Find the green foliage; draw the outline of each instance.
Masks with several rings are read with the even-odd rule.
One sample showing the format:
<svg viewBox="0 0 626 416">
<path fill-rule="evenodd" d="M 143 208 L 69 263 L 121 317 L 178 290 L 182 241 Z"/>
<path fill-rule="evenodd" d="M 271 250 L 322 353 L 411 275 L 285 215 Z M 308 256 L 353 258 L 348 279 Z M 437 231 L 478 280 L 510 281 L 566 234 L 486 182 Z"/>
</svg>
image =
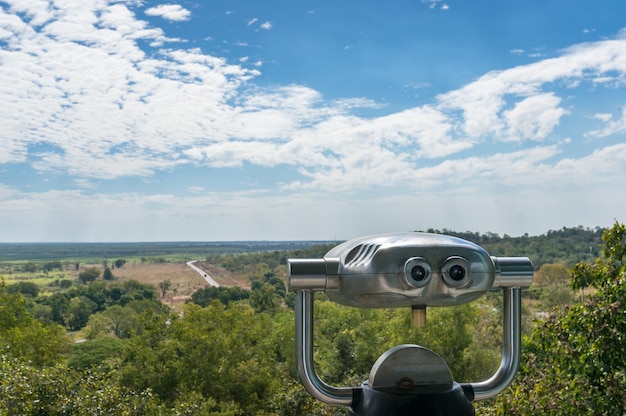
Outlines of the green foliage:
<svg viewBox="0 0 626 416">
<path fill-rule="evenodd" d="M 115 279 L 115 278 L 110 268 L 106 266 L 103 272 L 103 279 L 106 280 L 110 281 Z"/>
<path fill-rule="evenodd" d="M 19 293 L 9 294 L 3 280 L 0 283 L 0 354 L 5 354 L 20 359 L 27 360 L 38 366 L 50 365 L 59 360 L 61 355 L 68 345 L 62 328 L 56 325 L 45 325 L 33 318 L 27 310 L 23 296 Z"/>
<path fill-rule="evenodd" d="M 232 287 L 216 287 L 211 286 L 202 288 L 193 293 L 191 297 L 191 302 L 203 307 L 208 306 L 214 300 L 219 300 L 222 304 L 227 305 L 231 302 L 247 299 L 250 297 L 250 292 L 238 286 Z"/>
<path fill-rule="evenodd" d="M 130 338 L 125 344 L 125 348 L 122 357 L 122 366 L 120 372 L 120 383 L 127 388 L 137 391 L 149 389 L 162 399 L 171 402 L 176 398 L 179 392 L 177 388 L 179 383 L 177 363 L 180 356 L 176 341 L 171 340 L 171 322 L 177 318 L 164 316 L 147 311 L 142 316 L 136 335 Z"/>
<path fill-rule="evenodd" d="M 150 285 L 145 285 L 132 280 L 120 282 L 95 281 L 89 284 L 71 287 L 68 291 L 55 294 L 35 300 L 41 305 L 50 306 L 52 313 L 52 321 L 74 329 L 80 329 L 86 325 L 91 314 L 96 312 L 103 311 L 111 306 L 132 304 L 136 301 L 146 300 L 160 308 L 162 305 L 155 300 L 155 288 Z M 82 303 L 76 300 L 72 302 L 73 298 L 78 298 Z M 86 304 L 89 308 L 82 304 Z"/>
<path fill-rule="evenodd" d="M 7 289 L 9 293 L 19 293 L 35 298 L 39 295 L 39 286 L 32 282 L 26 282 L 22 281 L 9 285 Z"/>
<path fill-rule="evenodd" d="M 597 259 L 594 264 L 587 262 L 578 263 L 574 268 L 572 272 L 572 287 L 575 289 L 581 289 L 591 286 L 597 288 L 601 288 L 605 286 L 614 284 L 615 280 L 620 278 L 624 268 L 626 252 L 626 227 L 622 224 L 616 222 L 612 228 L 605 231 L 601 237 L 604 242 L 604 246 L 602 250 L 602 257 Z"/>
<path fill-rule="evenodd" d="M 118 304 L 110 306 L 103 311 L 90 316 L 84 331 L 86 339 L 93 339 L 110 336 L 115 336 L 121 339 L 129 338 L 133 333 L 137 333 L 140 329 L 140 324 L 139 315 L 148 311 L 156 315 L 168 316 L 170 310 L 165 306 L 157 302 L 150 300 L 134 300 L 123 306 Z"/>
<path fill-rule="evenodd" d="M 163 280 L 165 281 L 161 281 L 158 286 L 161 291 L 161 295 L 162 299 L 166 294 L 169 289 L 170 289 L 171 285 L 171 281 L 169 280 Z"/>
<path fill-rule="evenodd" d="M 123 349 L 123 342 L 118 339 L 110 337 L 101 338 L 73 344 L 67 360 L 68 367 L 78 370 L 85 370 L 99 365 L 108 360 L 119 357 Z"/>
<path fill-rule="evenodd" d="M 92 312 L 92 308 L 85 298 L 75 297 L 70 300 L 68 307 L 67 316 L 67 324 L 70 330 L 78 330 L 84 327 L 87 323 L 90 316 Z"/>
<path fill-rule="evenodd" d="M 100 275 L 100 270 L 94 267 L 86 269 L 86 270 L 79 273 L 78 277 L 81 282 L 85 284 L 92 282 L 97 279 Z"/>
<path fill-rule="evenodd" d="M 39 266 L 36 264 L 32 262 L 27 262 L 29 263 L 24 264 L 22 268 L 24 272 L 33 273 L 37 272 L 39 270 Z"/>
<path fill-rule="evenodd" d="M 47 262 L 42 266 L 42 270 L 47 273 L 54 270 L 62 270 L 63 266 L 61 262 L 57 260 L 49 262 Z"/>
<path fill-rule="evenodd" d="M 524 415 L 529 414 L 556 415 L 587 414 L 608 415 L 622 415 L 626 410 L 626 351 L 625 347 L 626 317 L 623 310 L 626 305 L 626 267 L 623 262 L 626 245 L 623 225 L 617 223 L 603 234 L 604 246 L 601 258 L 593 264 L 577 265 L 573 272 L 577 286 L 584 282 L 599 289 L 586 303 L 556 311 L 524 342 L 525 358 L 521 368 L 519 379 L 490 411 L 498 414 Z M 582 271 L 591 271 L 590 275 L 577 275 Z"/>
<path fill-rule="evenodd" d="M 579 226 L 570 228 L 564 227 L 559 230 L 550 230 L 545 234 L 537 236 L 531 236 L 511 237 L 507 235 L 501 236 L 497 234 L 488 232 L 482 235 L 476 232 L 458 232 L 446 229 L 440 230 L 428 229 L 429 232 L 441 233 L 456 236 L 475 243 L 486 249 L 493 256 L 528 256 L 536 267 L 550 263 L 562 263 L 569 267 L 581 261 L 587 260 L 591 257 L 596 257 L 599 253 L 601 241 L 601 236 L 604 230 L 598 227 L 591 229 Z"/>
<path fill-rule="evenodd" d="M 252 291 L 261 290 L 264 285 L 268 285 L 272 286 L 276 295 L 280 298 L 284 298 L 286 295 L 286 287 L 282 279 L 276 276 L 274 272 L 271 271 L 269 266 L 265 263 L 260 263 L 256 265 L 254 274 L 251 278 L 251 287 Z"/>
<path fill-rule="evenodd" d="M 164 415 L 174 413 L 164 412 L 157 399 L 148 391 L 137 393 L 125 389 L 114 380 L 108 371 L 78 372 L 61 365 L 44 368 L 37 368 L 27 363 L 0 355 L 0 415 L 36 416 L 41 415 L 120 415 Z"/>
<path fill-rule="evenodd" d="M 130 389 L 141 390 L 148 388 L 164 401 L 174 403 L 183 396 L 197 394 L 220 403 L 235 403 L 243 414 L 255 414 L 268 407 L 278 388 L 279 372 L 275 356 L 276 348 L 272 342 L 273 324 L 267 315 L 255 315 L 252 308 L 244 304 L 233 304 L 228 309 L 217 301 L 205 308 L 192 304 L 187 304 L 182 318 L 171 316 L 167 318 L 148 313 L 141 316 L 141 330 L 127 341 L 122 363 L 122 383 Z"/>
<path fill-rule="evenodd" d="M 273 329 L 272 323 L 267 315 L 256 315 L 249 306 L 242 304 L 234 304 L 230 309 L 215 303 L 206 308 L 201 308 L 192 304 L 186 305 L 184 317 L 171 325 L 179 344 L 182 367 L 195 370 L 181 373 L 181 384 L 188 390 L 196 389 L 206 397 L 212 397 L 218 400 L 236 402 L 246 415 L 265 408 L 269 399 L 278 387 L 278 368 L 275 364 L 274 351 L 270 342 Z"/>
<path fill-rule="evenodd" d="M 260 264 L 265 264 L 270 271 L 279 266 L 286 265 L 288 258 L 320 258 L 336 244 L 327 244 L 305 245 L 303 247 L 294 250 L 276 251 L 278 250 L 268 251 L 259 251 L 251 253 L 241 254 L 229 254 L 213 255 L 207 256 L 207 261 L 214 264 L 218 264 L 230 271 L 230 272 L 237 273 L 245 272 L 248 268 L 256 268 Z"/>
<path fill-rule="evenodd" d="M 501 316 L 492 303 L 490 297 L 467 305 L 445 308 L 428 308 L 427 326 L 423 328 L 413 328 L 410 322 L 411 316 L 409 308 L 395 309 L 366 309 L 346 307 L 329 301 L 316 300 L 315 309 L 315 341 L 317 368 L 322 379 L 334 385 L 357 385 L 368 376 L 371 367 L 379 356 L 387 350 L 397 345 L 408 343 L 422 345 L 440 354 L 449 365 L 455 380 L 466 381 L 477 381 L 485 379 L 494 373 L 500 358 L 501 328 L 500 324 Z"/>
<path fill-rule="evenodd" d="M 72 282 L 71 280 L 67 279 L 61 279 L 59 282 L 59 287 L 63 289 L 66 289 L 71 287 L 73 283 Z"/>
<path fill-rule="evenodd" d="M 280 298 L 276 292 L 275 287 L 268 283 L 264 283 L 260 288 L 252 290 L 250 297 L 250 304 L 256 312 L 266 312 L 273 313 L 277 311 L 280 305 Z"/>
<path fill-rule="evenodd" d="M 561 306 L 574 303 L 576 300 L 575 292 L 571 289 L 571 276 L 569 270 L 562 264 L 545 264 L 535 273 L 531 290 L 532 295 L 535 299 L 539 299 L 542 310 L 550 310 L 555 307 Z"/>
<path fill-rule="evenodd" d="M 124 259 L 118 259 L 113 262 L 113 263 L 116 268 L 122 268 L 126 262 L 126 260 Z"/>
</svg>

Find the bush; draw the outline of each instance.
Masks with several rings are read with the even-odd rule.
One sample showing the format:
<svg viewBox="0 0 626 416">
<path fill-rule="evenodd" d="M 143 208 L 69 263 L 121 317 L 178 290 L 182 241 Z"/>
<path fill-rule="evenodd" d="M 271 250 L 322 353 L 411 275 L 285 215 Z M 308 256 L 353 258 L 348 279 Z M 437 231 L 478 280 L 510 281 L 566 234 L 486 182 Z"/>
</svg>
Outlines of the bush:
<svg viewBox="0 0 626 416">
<path fill-rule="evenodd" d="M 35 283 L 29 282 L 18 282 L 7 287 L 7 291 L 12 294 L 16 293 L 20 293 L 35 298 L 39 295 L 39 287 Z"/>
<path fill-rule="evenodd" d="M 72 345 L 70 354 L 68 356 L 68 367 L 79 370 L 85 370 L 91 367 L 97 366 L 109 359 L 117 357 L 120 355 L 123 349 L 123 342 L 118 339 L 109 337 L 105 337 L 78 343 Z"/>
</svg>

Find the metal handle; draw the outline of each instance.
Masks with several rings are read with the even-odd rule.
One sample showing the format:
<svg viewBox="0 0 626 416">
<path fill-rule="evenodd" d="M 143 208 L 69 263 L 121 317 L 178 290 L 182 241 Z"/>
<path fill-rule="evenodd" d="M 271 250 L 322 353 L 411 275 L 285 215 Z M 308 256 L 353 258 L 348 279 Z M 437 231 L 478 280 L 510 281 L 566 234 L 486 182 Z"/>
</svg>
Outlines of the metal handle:
<svg viewBox="0 0 626 416">
<path fill-rule="evenodd" d="M 353 401 L 355 388 L 337 387 L 330 386 L 322 381 L 315 372 L 313 358 L 313 293 L 309 291 L 299 291 L 296 295 L 295 313 L 296 317 L 296 363 L 301 382 L 312 397 L 325 403 L 335 405 L 350 406 Z M 521 288 L 504 288 L 503 293 L 503 351 L 500 366 L 494 375 L 485 381 L 465 384 L 471 387 L 474 393 L 474 400 L 485 400 L 494 397 L 503 391 L 514 379 L 519 366 L 521 354 Z"/>
</svg>

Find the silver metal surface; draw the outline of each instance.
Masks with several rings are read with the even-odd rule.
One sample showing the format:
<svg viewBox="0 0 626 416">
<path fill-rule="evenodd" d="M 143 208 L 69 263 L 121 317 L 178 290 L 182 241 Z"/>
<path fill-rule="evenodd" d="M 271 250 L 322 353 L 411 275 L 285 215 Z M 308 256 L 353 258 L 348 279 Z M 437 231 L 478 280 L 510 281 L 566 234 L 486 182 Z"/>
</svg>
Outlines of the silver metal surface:
<svg viewBox="0 0 626 416">
<path fill-rule="evenodd" d="M 494 282 L 494 288 L 509 288 L 513 287 L 528 288 L 532 283 L 534 272 L 534 268 L 531 261 L 528 257 L 492 257 L 496 268 L 496 278 Z"/>
<path fill-rule="evenodd" d="M 502 289 L 504 299 L 503 314 L 503 351 L 500 366 L 492 377 L 482 382 L 468 383 L 474 391 L 474 400 L 490 399 L 503 391 L 514 378 L 519 365 L 521 352 L 521 289 L 530 286 L 533 276 L 533 265 L 527 257 L 490 257 L 481 247 L 464 240 L 445 235 L 422 233 L 402 233 L 371 236 L 348 241 L 331 250 L 321 259 L 288 259 L 288 288 L 296 293 L 296 365 L 302 384 L 313 397 L 328 404 L 351 406 L 356 388 L 332 387 L 321 381 L 315 372 L 313 358 L 313 291 L 324 291 L 330 299 L 338 303 L 358 307 L 373 308 L 410 306 L 417 321 L 425 321 L 426 306 L 452 306 L 470 302 L 493 288 Z M 433 380 L 445 380 L 440 359 L 413 347 L 401 346 L 382 355 L 372 369 L 369 385 L 384 388 L 407 377 L 422 383 L 432 375 Z M 434 368 L 423 370 L 430 359 Z"/>
<path fill-rule="evenodd" d="M 390 349 L 380 356 L 371 369 L 367 385 L 376 390 L 394 390 L 402 392 L 418 389 L 428 389 L 432 391 L 438 389 L 447 390 L 453 385 L 453 379 L 447 364 L 439 355 L 428 349 L 421 346 L 409 344 L 403 344 Z"/>
<path fill-rule="evenodd" d="M 469 383 L 473 388 L 475 396 L 474 400 L 485 400 L 494 397 L 503 391 L 514 379 L 519 366 L 521 354 L 521 290 L 518 288 L 503 288 L 503 350 L 501 362 L 499 367 L 495 374 L 490 378 L 482 382 L 473 383 Z"/>
<path fill-rule="evenodd" d="M 295 314 L 296 316 L 296 363 L 297 369 L 301 382 L 309 394 L 316 399 L 325 403 L 333 405 L 351 406 L 353 399 L 353 388 L 333 387 L 328 385 L 321 380 L 317 375 L 314 368 L 313 353 L 313 293 L 309 291 L 299 291 L 296 296 Z"/>
<path fill-rule="evenodd" d="M 325 291 L 329 298 L 338 303 L 351 306 L 370 308 L 413 306 L 451 306 L 469 302 L 479 297 L 491 289 L 496 274 L 493 260 L 481 247 L 465 240 L 445 235 L 413 232 L 409 233 L 383 234 L 354 239 L 339 245 L 328 252 L 324 258 L 326 272 L 319 259 L 303 260 L 289 260 L 288 288 L 293 291 L 304 289 Z M 426 283 L 415 280 L 412 276 L 412 268 L 418 260 L 430 274 Z M 464 279 L 454 280 L 449 271 L 455 265 L 464 268 Z"/>
</svg>

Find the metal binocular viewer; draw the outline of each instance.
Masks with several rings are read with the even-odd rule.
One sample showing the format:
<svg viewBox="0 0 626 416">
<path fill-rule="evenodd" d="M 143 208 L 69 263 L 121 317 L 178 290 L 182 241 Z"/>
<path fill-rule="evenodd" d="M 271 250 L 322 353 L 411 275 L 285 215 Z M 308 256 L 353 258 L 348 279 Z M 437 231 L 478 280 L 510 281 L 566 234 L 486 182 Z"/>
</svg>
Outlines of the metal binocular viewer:
<svg viewBox="0 0 626 416">
<path fill-rule="evenodd" d="M 516 376 L 521 354 L 521 289 L 531 285 L 533 277 L 533 265 L 527 257 L 492 257 L 478 245 L 455 237 L 426 233 L 401 233 L 377 235 L 350 240 L 332 249 L 321 259 L 288 259 L 288 290 L 296 292 L 296 363 L 301 382 L 309 393 L 318 400 L 333 405 L 349 406 L 349 415 L 451 415 L 462 416 L 475 414 L 472 402 L 492 398 L 504 390 Z M 324 291 L 330 300 L 345 305 L 364 308 L 382 308 L 411 307 L 414 325 L 426 325 L 426 307 L 460 305 L 474 300 L 493 289 L 501 289 L 503 293 L 503 350 L 501 363 L 494 375 L 485 381 L 459 384 L 453 380 L 449 367 L 439 355 L 421 346 L 407 344 L 394 347 L 381 355 L 372 367 L 369 377 L 360 387 L 333 387 L 323 382 L 315 372 L 313 358 L 313 295 L 315 291 Z"/>
</svg>

